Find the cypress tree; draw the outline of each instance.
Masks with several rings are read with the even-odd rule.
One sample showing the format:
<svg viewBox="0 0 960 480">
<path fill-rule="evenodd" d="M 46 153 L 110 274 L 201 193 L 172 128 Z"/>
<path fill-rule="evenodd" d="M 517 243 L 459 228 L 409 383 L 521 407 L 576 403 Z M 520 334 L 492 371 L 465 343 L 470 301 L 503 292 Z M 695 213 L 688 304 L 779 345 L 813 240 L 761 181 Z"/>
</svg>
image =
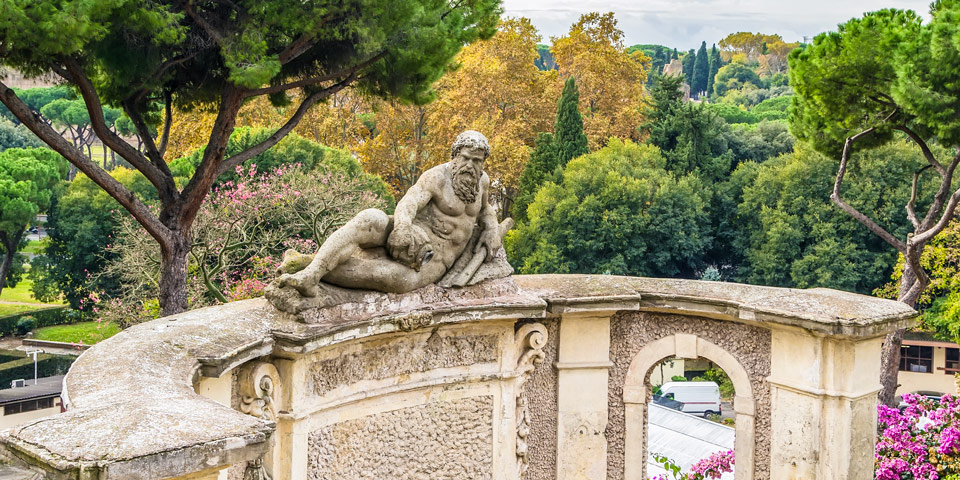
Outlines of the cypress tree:
<svg viewBox="0 0 960 480">
<path fill-rule="evenodd" d="M 557 146 L 558 162 L 557 166 L 562 168 L 572 159 L 584 154 L 589 153 L 587 139 L 583 131 L 583 125 L 582 118 L 578 109 L 579 97 L 579 91 L 572 76 L 566 80 L 558 105 L 554 131 L 554 140 Z"/>
<path fill-rule="evenodd" d="M 672 56 L 670 58 L 671 60 L 678 59 L 679 59 L 678 51 L 675 47 L 672 52 Z"/>
<path fill-rule="evenodd" d="M 579 92 L 572 75 L 566 81 L 559 99 L 553 135 L 541 132 L 537 139 L 535 148 L 520 177 L 519 192 L 511 208 L 511 215 L 517 222 L 526 221 L 527 208 L 542 185 L 549 181 L 559 182 L 563 167 L 572 159 L 589 153 L 587 139 L 583 131 L 583 121 L 578 109 Z"/>
<path fill-rule="evenodd" d="M 696 52 L 692 49 L 682 58 L 682 70 L 687 83 L 692 87 L 693 74 L 696 58 Z"/>
<path fill-rule="evenodd" d="M 698 97 L 702 93 L 707 91 L 708 76 L 710 71 L 709 61 L 705 40 L 701 45 L 697 53 L 693 70 L 693 77 L 691 80 L 691 89 L 693 94 Z"/>
<path fill-rule="evenodd" d="M 723 64 L 723 62 L 718 49 L 714 43 L 710 51 L 710 71 L 708 79 L 707 92 L 708 95 L 713 95 L 715 77 L 719 69 Z"/>
<path fill-rule="evenodd" d="M 511 207 L 511 215 L 516 222 L 527 221 L 527 208 L 532 203 L 539 188 L 548 181 L 553 180 L 553 175 L 557 168 L 559 158 L 554 140 L 553 134 L 540 132 L 536 141 L 535 147 L 527 164 L 526 164 L 519 180 L 519 191 Z"/>
</svg>

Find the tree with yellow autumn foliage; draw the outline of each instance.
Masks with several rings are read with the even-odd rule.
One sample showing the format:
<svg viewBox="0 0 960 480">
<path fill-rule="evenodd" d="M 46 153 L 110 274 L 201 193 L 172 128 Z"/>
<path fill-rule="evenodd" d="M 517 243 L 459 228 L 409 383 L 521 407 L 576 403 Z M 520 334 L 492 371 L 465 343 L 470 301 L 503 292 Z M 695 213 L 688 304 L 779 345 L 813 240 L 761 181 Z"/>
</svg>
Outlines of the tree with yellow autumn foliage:
<svg viewBox="0 0 960 480">
<path fill-rule="evenodd" d="M 504 18 L 493 38 L 466 46 L 457 57 L 459 68 L 443 77 L 435 86 L 439 96 L 429 117 L 429 142 L 432 153 L 443 161 L 448 160 L 450 144 L 458 133 L 468 129 L 480 131 L 486 135 L 491 145 L 491 155 L 486 161 L 485 170 L 491 178 L 494 196 L 502 211 L 507 211 L 519 185 L 519 177 L 529 158 L 539 132 L 551 131 L 556 109 L 556 99 L 562 87 L 558 74 L 555 70 L 540 71 L 534 63 L 540 57 L 536 47 L 541 35 L 527 18 Z"/>
<path fill-rule="evenodd" d="M 405 105 L 398 102 L 379 101 L 374 104 L 375 129 L 372 137 L 360 146 L 357 151 L 361 163 L 367 172 L 378 175 L 391 186 L 396 197 L 400 198 L 416 181 L 423 171 L 444 161 L 440 156 L 432 155 L 428 148 L 426 139 L 428 114 L 433 105 Z"/>
<path fill-rule="evenodd" d="M 594 12 L 583 15 L 571 28 L 567 36 L 553 39 L 551 51 L 563 77 L 574 76 L 580 91 L 580 111 L 583 116 L 584 131 L 587 136 L 592 150 L 602 147 L 611 137 L 637 139 L 643 101 L 643 88 L 651 60 L 640 50 L 629 53 L 623 42 L 624 34 L 619 28 L 612 12 L 602 14 Z"/>
</svg>

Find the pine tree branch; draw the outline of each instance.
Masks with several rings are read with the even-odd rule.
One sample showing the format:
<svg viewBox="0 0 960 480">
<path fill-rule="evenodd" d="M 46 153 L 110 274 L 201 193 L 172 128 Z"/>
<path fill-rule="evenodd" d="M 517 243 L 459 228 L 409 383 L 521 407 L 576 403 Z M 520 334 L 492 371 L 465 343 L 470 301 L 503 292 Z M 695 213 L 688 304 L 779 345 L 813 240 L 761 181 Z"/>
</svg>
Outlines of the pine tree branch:
<svg viewBox="0 0 960 480">
<path fill-rule="evenodd" d="M 162 244 L 166 242 L 171 233 L 136 195 L 98 166 L 92 162 L 75 146 L 60 135 L 38 115 L 33 112 L 7 85 L 0 81 L 0 101 L 34 134 L 71 163 L 120 203 L 147 231 L 155 239 Z"/>
<path fill-rule="evenodd" d="M 852 148 L 853 143 L 857 140 L 874 132 L 876 128 L 872 127 L 846 139 L 840 165 L 832 193 L 830 197 L 832 201 L 852 217 L 865 226 L 872 232 L 902 253 L 906 254 L 907 246 L 867 216 L 848 204 L 841 198 L 840 191 L 842 182 L 844 178 Z"/>
</svg>

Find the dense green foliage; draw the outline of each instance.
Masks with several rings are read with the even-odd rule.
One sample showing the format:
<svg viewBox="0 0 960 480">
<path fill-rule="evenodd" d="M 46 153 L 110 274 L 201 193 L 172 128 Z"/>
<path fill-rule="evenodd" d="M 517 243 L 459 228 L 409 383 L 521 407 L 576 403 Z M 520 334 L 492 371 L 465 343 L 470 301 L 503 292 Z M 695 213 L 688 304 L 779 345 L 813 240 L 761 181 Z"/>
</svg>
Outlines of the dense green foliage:
<svg viewBox="0 0 960 480">
<path fill-rule="evenodd" d="M 756 177 L 744 190 L 738 209 L 735 249 L 743 254 L 737 276 L 745 282 L 765 285 L 807 287 L 820 286 L 867 293 L 882 285 L 891 272 L 896 260 L 896 252 L 844 212 L 828 201 L 838 166 L 836 160 L 819 154 L 803 144 L 799 144 L 796 151 L 760 165 L 752 163 L 741 165 L 738 174 Z M 857 157 L 848 174 L 850 180 L 844 194 L 851 204 L 889 227 L 895 235 L 905 236 L 912 227 L 903 214 L 903 207 L 910 195 L 910 185 L 902 183 L 901 178 L 923 165 L 923 157 L 906 142 L 896 142 Z M 921 205 L 928 203 L 934 186 L 921 183 Z"/>
<path fill-rule="evenodd" d="M 550 51 L 550 46 L 543 44 L 537 44 L 537 48 L 538 58 L 534 62 L 535 66 L 539 69 L 544 71 L 549 70 L 555 70 L 558 68 L 551 52 Z"/>
<path fill-rule="evenodd" d="M 115 291 L 119 286 L 117 280 L 97 276 L 110 256 L 105 250 L 117 228 L 121 208 L 115 200 L 84 175 L 78 175 L 56 201 L 47 218 L 47 230 L 50 241 L 43 254 L 34 258 L 32 262 L 31 276 L 34 281 L 34 294 L 37 298 L 50 299 L 60 291 L 73 308 L 79 308 L 81 300 L 89 294 L 88 277 L 96 276 L 96 289 L 106 291 Z M 119 168 L 111 172 L 112 176 L 145 201 L 155 201 L 155 191 L 145 177 L 131 169 Z"/>
<path fill-rule="evenodd" d="M 695 59 L 691 81 L 691 91 L 697 98 L 703 93 L 707 92 L 708 80 L 710 73 L 710 60 L 706 47 L 706 43 L 702 42 Z"/>
<path fill-rule="evenodd" d="M 721 96 L 731 90 L 737 90 L 749 85 L 757 87 L 763 87 L 764 83 L 756 72 L 748 66 L 737 63 L 732 63 L 719 68 L 714 80 L 714 93 Z"/>
<path fill-rule="evenodd" d="M 139 88 L 151 93 L 171 88 L 183 103 L 217 100 L 226 82 L 249 88 L 334 72 L 380 54 L 382 59 L 357 81 L 365 90 L 421 101 L 429 98 L 431 86 L 463 44 L 493 33 L 499 14 L 499 2 L 485 1 L 458 2 L 453 8 L 446 2 L 347 1 L 334 3 L 293 0 L 271 1 L 268 6 L 259 1 L 203 2 L 188 5 L 176 2 L 139 2 L 127 0 L 67 1 L 55 0 L 13 0 L 5 2 L 0 30 L 0 43 L 5 44 L 3 62 L 28 74 L 46 73 L 52 64 L 66 57 L 76 58 L 95 75 L 99 93 L 108 104 L 119 105 Z M 304 44 L 298 58 L 288 60 L 289 48 L 298 39 Z M 181 61 L 179 68 L 160 68 L 170 60 Z M 149 95 L 138 100 L 141 104 L 152 99 Z"/>
<path fill-rule="evenodd" d="M 566 167 L 560 184 L 549 182 L 540 189 L 528 210 L 528 219 L 508 234 L 506 246 L 513 265 L 522 273 L 598 273 L 655 276 L 689 275 L 698 268 L 702 256 L 709 244 L 709 222 L 706 210 L 709 199 L 709 192 L 695 175 L 674 174 L 665 169 L 665 161 L 656 147 L 614 140 L 604 148 L 571 161 Z"/>
<path fill-rule="evenodd" d="M 28 148 L 39 147 L 45 145 L 22 125 L 15 125 L 11 122 L 5 119 L 0 119 L 0 151 L 12 148 Z"/>
<path fill-rule="evenodd" d="M 537 192 L 544 183 L 550 180 L 558 181 L 562 168 L 572 159 L 588 153 L 588 142 L 583 130 L 583 121 L 578 109 L 579 93 L 573 76 L 567 78 L 559 100 L 553 134 L 540 134 L 530 160 L 524 168 L 520 180 L 520 190 L 511 209 L 511 214 L 515 220 L 521 221 L 526 219 L 528 205 L 532 202 Z"/>
<path fill-rule="evenodd" d="M 696 54 L 695 50 L 691 49 L 684 56 L 681 60 L 682 66 L 682 71 L 685 78 L 689 80 L 693 78 L 694 71 L 696 59 Z"/>
<path fill-rule="evenodd" d="M 724 178 L 733 166 L 733 160 L 723 130 L 725 126 L 723 120 L 711 112 L 702 104 L 696 104 L 682 101 L 682 95 L 679 89 L 683 77 L 673 76 L 665 76 L 658 79 L 651 90 L 650 108 L 647 117 L 647 122 L 640 128 L 649 134 L 648 142 L 658 147 L 666 160 L 665 169 L 681 174 L 696 172 L 710 182 Z"/>
<path fill-rule="evenodd" d="M 708 81 L 706 90 L 709 95 L 713 96 L 715 79 L 716 75 L 723 64 L 722 58 L 715 44 L 714 43 L 709 53 L 709 68 Z"/>
<path fill-rule="evenodd" d="M 20 277 L 22 260 L 17 259 L 17 251 L 25 245 L 24 231 L 39 213 L 46 210 L 50 205 L 54 189 L 66 174 L 67 164 L 59 155 L 51 150 L 40 148 L 23 149 L 13 148 L 0 152 L 0 247 L 3 251 L 3 259 L 0 265 L 0 291 L 5 285 L 15 286 Z"/>
</svg>

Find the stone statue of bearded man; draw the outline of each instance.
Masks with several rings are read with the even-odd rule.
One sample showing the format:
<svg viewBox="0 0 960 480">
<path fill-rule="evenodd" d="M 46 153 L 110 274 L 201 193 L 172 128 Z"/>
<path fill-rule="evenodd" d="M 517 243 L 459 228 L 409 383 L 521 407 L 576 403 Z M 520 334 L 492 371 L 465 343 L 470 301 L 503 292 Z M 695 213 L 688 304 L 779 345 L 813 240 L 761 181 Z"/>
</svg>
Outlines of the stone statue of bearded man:
<svg viewBox="0 0 960 480">
<path fill-rule="evenodd" d="M 266 295 L 278 309 L 292 313 L 314 306 L 325 306 L 330 303 L 328 285 L 352 289 L 373 290 L 390 293 L 405 293 L 435 283 L 445 287 L 472 284 L 478 281 L 476 273 L 485 262 L 501 251 L 502 236 L 513 223 L 509 219 L 501 225 L 489 200 L 490 181 L 482 166 L 491 151 L 487 139 L 477 131 L 464 131 L 453 142 L 450 161 L 425 171 L 398 203 L 393 216 L 376 209 L 364 210 L 330 236 L 312 257 L 288 251 L 280 268 L 281 276 L 267 288 Z M 501 265 L 493 275 L 486 273 L 486 279 L 509 275 L 512 271 L 503 259 L 507 272 Z M 294 290 L 301 298 L 290 298 Z"/>
</svg>

